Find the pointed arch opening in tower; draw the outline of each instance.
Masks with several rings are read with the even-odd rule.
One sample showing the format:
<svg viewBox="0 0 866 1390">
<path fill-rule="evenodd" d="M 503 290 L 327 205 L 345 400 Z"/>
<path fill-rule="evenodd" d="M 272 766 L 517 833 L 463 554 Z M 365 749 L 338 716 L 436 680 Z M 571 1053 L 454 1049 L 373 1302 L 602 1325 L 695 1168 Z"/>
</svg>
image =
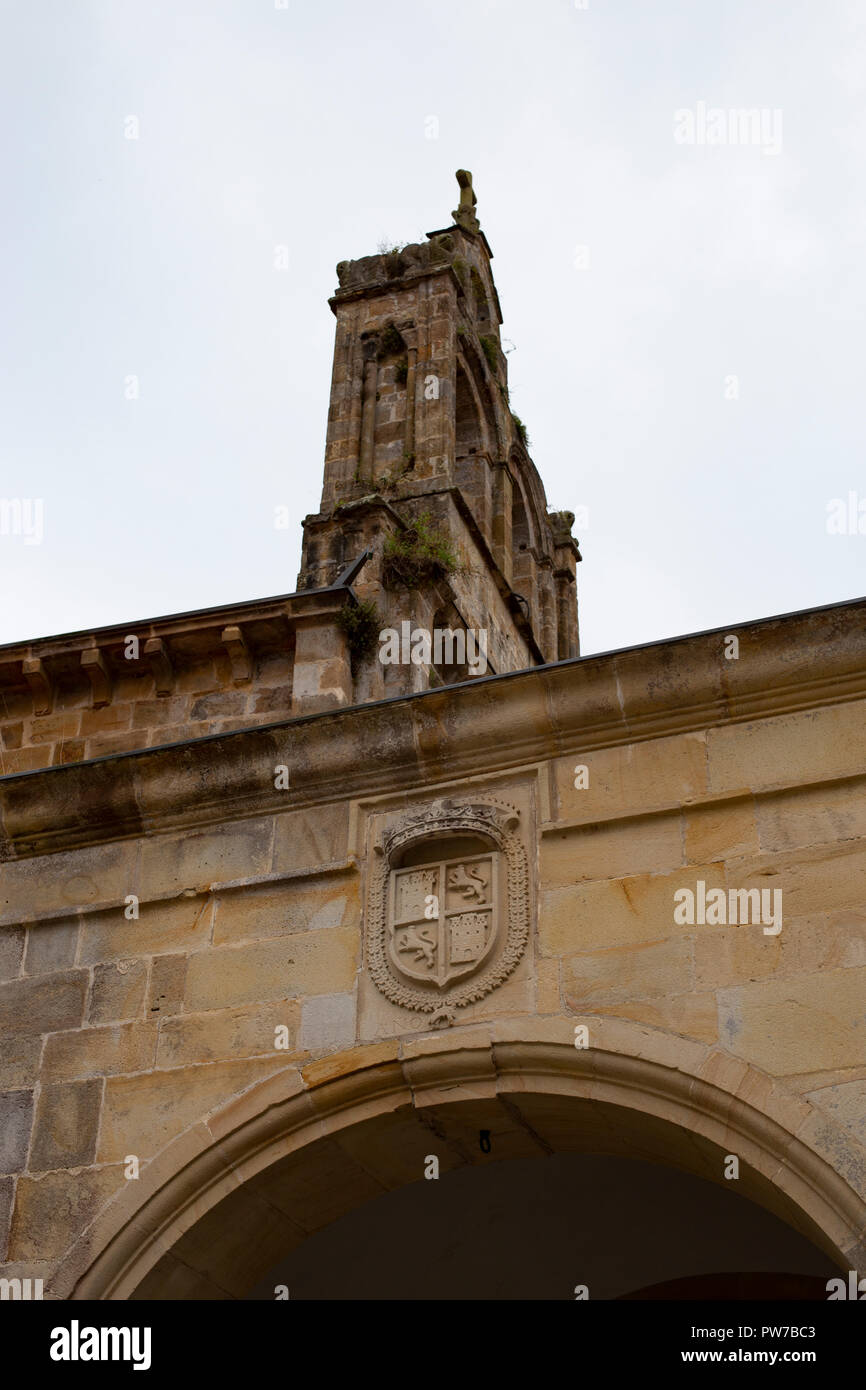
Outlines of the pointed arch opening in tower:
<svg viewBox="0 0 866 1390">
<path fill-rule="evenodd" d="M 516 484 L 513 491 L 512 510 L 512 542 L 515 560 L 519 561 L 522 555 L 527 558 L 532 542 L 528 513 L 520 485 Z"/>
<path fill-rule="evenodd" d="M 455 447 L 457 460 L 484 452 L 486 447 L 485 434 L 477 401 L 467 376 L 463 369 L 458 366 L 456 384 L 456 436 Z"/>
</svg>

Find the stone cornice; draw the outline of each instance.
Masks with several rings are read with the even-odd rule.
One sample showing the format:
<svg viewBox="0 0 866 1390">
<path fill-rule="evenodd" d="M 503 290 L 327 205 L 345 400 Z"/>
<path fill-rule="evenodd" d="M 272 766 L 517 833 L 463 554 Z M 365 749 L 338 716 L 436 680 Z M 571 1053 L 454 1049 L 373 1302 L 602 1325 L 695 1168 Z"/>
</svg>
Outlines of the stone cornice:
<svg viewBox="0 0 866 1390">
<path fill-rule="evenodd" d="M 401 290 L 409 289 L 419 281 L 447 275 L 457 289 L 463 291 L 463 286 L 451 263 L 443 263 L 424 267 L 395 276 L 386 276 L 380 279 L 372 279 L 367 283 L 339 289 L 327 301 L 335 316 L 339 305 L 369 298 L 395 293 Z"/>
<path fill-rule="evenodd" d="M 217 654 L 224 646 L 222 635 L 227 627 L 237 626 L 256 643 L 273 650 L 282 650 L 296 619 L 335 615 L 345 602 L 348 585 L 341 575 L 332 586 L 159 617 L 36 639 L 0 646 L 0 690 L 23 688 L 26 678 L 25 663 L 41 662 L 47 681 L 55 674 L 66 675 L 74 673 L 84 653 L 101 652 L 111 671 L 124 675 L 123 648 L 128 635 L 135 635 L 143 648 L 147 641 L 160 641 L 167 658 L 174 649 L 195 651 L 198 656 Z"/>
<path fill-rule="evenodd" d="M 866 697 L 866 598 L 619 651 L 575 659 L 409 696 L 0 779 L 0 858 L 15 859 L 142 834 L 262 815 L 522 765 L 554 756 L 777 715 Z M 284 764 L 290 768 L 290 791 L 274 789 L 274 767 Z M 725 637 L 732 632 L 739 638 L 739 660 L 724 660 Z"/>
</svg>

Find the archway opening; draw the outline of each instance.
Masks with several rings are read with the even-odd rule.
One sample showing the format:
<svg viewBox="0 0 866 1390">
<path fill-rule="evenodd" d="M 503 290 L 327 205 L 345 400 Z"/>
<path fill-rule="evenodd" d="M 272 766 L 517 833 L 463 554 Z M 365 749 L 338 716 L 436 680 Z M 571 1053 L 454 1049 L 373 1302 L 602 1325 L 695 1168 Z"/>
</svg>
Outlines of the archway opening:
<svg viewBox="0 0 866 1390">
<path fill-rule="evenodd" d="M 620 1058 L 645 1090 L 617 1102 L 569 1094 L 566 1048 L 544 1049 L 541 1072 L 513 1070 L 515 1084 L 485 1097 L 484 1069 L 471 1054 L 457 1053 L 447 1077 L 421 1105 L 402 1102 L 387 1066 L 377 1069 L 382 1101 L 363 1101 L 358 1119 L 341 1098 L 335 1112 L 312 1110 L 314 1139 L 278 1138 L 277 1118 L 256 1121 L 274 1132 L 267 1160 L 260 1149 L 223 1178 L 228 1193 L 195 1220 L 178 1219 L 179 1234 L 169 1241 L 163 1224 L 148 1274 L 128 1283 L 126 1297 L 157 1299 L 270 1297 L 285 1284 L 290 1297 L 333 1298 L 573 1298 L 577 1285 L 586 1285 L 592 1298 L 652 1297 L 659 1285 L 674 1290 L 670 1297 L 701 1297 L 699 1281 L 762 1276 L 767 1297 L 791 1297 L 791 1288 L 819 1289 L 836 1271 L 838 1257 L 819 1226 L 760 1169 L 777 1166 L 777 1159 L 752 1165 L 744 1156 L 736 1181 L 725 1179 L 727 1145 L 659 1114 L 652 1084 L 668 1070 Z M 414 1061 L 420 1076 L 434 1075 L 438 1062 L 421 1052 Z M 505 1047 L 500 1060 L 508 1081 L 509 1049 Z M 426 1176 L 432 1158 L 440 1177 Z M 743 1154 L 755 1145 L 744 1135 Z"/>
</svg>

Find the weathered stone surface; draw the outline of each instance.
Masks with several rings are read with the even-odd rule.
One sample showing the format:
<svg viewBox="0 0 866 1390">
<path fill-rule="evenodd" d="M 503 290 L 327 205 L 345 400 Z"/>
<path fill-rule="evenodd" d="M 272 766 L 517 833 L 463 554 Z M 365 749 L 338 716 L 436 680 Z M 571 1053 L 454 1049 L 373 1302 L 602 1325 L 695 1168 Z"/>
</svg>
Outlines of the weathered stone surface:
<svg viewBox="0 0 866 1390">
<path fill-rule="evenodd" d="M 838 783 L 774 794 L 759 799 L 757 805 L 761 849 L 765 851 L 787 851 L 801 847 L 860 840 L 866 842 L 866 780 L 860 778 Z"/>
<path fill-rule="evenodd" d="M 581 826 L 580 830 L 556 831 L 544 836 L 541 848 L 541 877 L 551 889 L 588 880 L 617 878 L 644 872 L 651 873 L 672 869 L 684 863 L 680 816 L 667 814 L 653 818 Z"/>
<path fill-rule="evenodd" d="M 37 745 L 33 747 L 18 749 L 2 753 L 2 775 L 6 776 L 36 770 L 50 765 L 52 751 L 50 745 Z"/>
<path fill-rule="evenodd" d="M 554 764 L 560 820 L 589 822 L 607 816 L 680 805 L 706 792 L 706 741 L 704 733 L 690 733 L 673 737 L 628 744 L 606 749 L 595 749 L 585 755 L 560 759 Z M 577 766 L 586 766 L 588 774 L 588 787 L 575 787 Z"/>
<path fill-rule="evenodd" d="M 728 886 L 738 888 L 781 889 L 783 896 L 783 920 L 807 915 L 863 908 L 866 898 L 866 841 L 853 841 L 840 846 L 809 847 L 799 851 L 731 860 L 726 867 Z"/>
<path fill-rule="evenodd" d="M 719 992 L 720 1037 L 727 1049 L 776 1076 L 824 1068 L 861 1065 L 866 1061 L 866 1028 L 863 1024 L 864 1002 L 866 995 L 866 967 L 796 976 L 788 979 L 763 981 Z"/>
<path fill-rule="evenodd" d="M 194 721 L 207 720 L 219 716 L 230 716 L 241 715 L 245 711 L 247 703 L 247 694 L 241 691 L 217 691 L 200 697 L 192 704 L 189 717 Z"/>
<path fill-rule="evenodd" d="M 21 1171 L 26 1164 L 33 1114 L 33 1091 L 20 1090 L 0 1094 L 0 1174 L 11 1174 Z"/>
<path fill-rule="evenodd" d="M 181 954 L 156 956 L 152 962 L 147 1007 L 148 1016 L 152 1018 L 176 1014 L 182 1011 L 188 961 L 188 956 Z"/>
<path fill-rule="evenodd" d="M 13 1206 L 15 1195 L 15 1183 L 13 1177 L 9 1176 L 0 1178 L 0 1262 L 7 1260 L 8 1240 Z"/>
<path fill-rule="evenodd" d="M 755 853 L 759 850 L 758 835 L 754 806 L 751 796 L 684 807 L 684 833 L 687 864 L 700 864 Z"/>
<path fill-rule="evenodd" d="M 213 913 L 213 897 L 208 893 L 150 903 L 141 902 L 138 920 L 127 920 L 122 908 L 86 917 L 83 924 L 80 963 L 86 965 L 147 955 L 194 950 L 210 941 Z"/>
<path fill-rule="evenodd" d="M 565 958 L 562 963 L 563 996 L 569 1009 L 591 1011 L 594 1004 L 614 1004 L 619 1002 L 652 999 L 690 992 L 693 986 L 693 943 L 689 937 L 677 937 L 666 941 L 614 948 Z"/>
<path fill-rule="evenodd" d="M 7 921 L 29 919 L 38 914 L 66 908 L 76 910 L 89 904 L 122 900 L 127 893 L 134 891 L 136 845 L 126 843 L 103 845 L 6 863 L 0 876 L 0 919 Z"/>
<path fill-rule="evenodd" d="M 755 789 L 805 784 L 834 776 L 846 777 L 866 771 L 866 703 L 855 701 L 707 731 L 710 792 L 734 791 L 748 787 Z"/>
<path fill-rule="evenodd" d="M 168 1071 L 157 1071 L 137 1077 L 108 1079 L 105 1084 L 105 1100 L 97 1162 L 102 1163 L 120 1162 L 126 1155 L 134 1154 L 143 1159 L 158 1153 L 169 1140 L 214 1108 L 221 1106 L 251 1085 L 285 1065 L 284 1055 L 275 1053 L 272 1058 L 252 1061 L 235 1061 Z"/>
<path fill-rule="evenodd" d="M 7 723 L 4 728 L 0 731 L 0 745 L 5 750 L 10 750 L 17 749 L 21 747 L 24 726 L 22 722 L 16 723 Z"/>
<path fill-rule="evenodd" d="M 156 1053 L 158 1026 L 156 1022 L 140 1022 L 132 1024 L 90 1028 L 56 1034 L 46 1038 L 42 1069 L 43 1080 L 56 1081 L 144 1071 L 153 1067 Z"/>
<path fill-rule="evenodd" d="M 270 720 L 276 720 L 289 717 L 292 711 L 292 685 L 278 685 L 270 689 L 260 690 L 253 698 L 253 713 L 257 716 L 265 716 Z"/>
<path fill-rule="evenodd" d="M 266 1056 L 287 1057 L 294 1053 L 300 1012 L 297 1001 L 280 1000 L 273 1003 L 245 1006 L 165 1019 L 160 1028 L 157 1067 L 171 1068 L 204 1062 L 234 1060 L 245 1057 Z M 288 1030 L 288 1046 L 277 1049 L 277 1028 Z"/>
<path fill-rule="evenodd" d="M 856 1149 L 848 1142 L 848 1134 L 832 1121 L 828 1121 L 820 1111 L 813 1111 L 805 1120 L 798 1135 L 822 1156 L 844 1179 L 862 1199 L 866 1199 L 866 1152 L 862 1148 Z"/>
<path fill-rule="evenodd" d="M 143 899 L 190 890 L 209 890 L 217 884 L 262 874 L 269 870 L 273 838 L 273 822 L 269 817 L 258 820 L 244 822 L 219 830 L 172 837 L 162 837 L 143 843 L 140 874 L 140 891 Z"/>
<path fill-rule="evenodd" d="M 143 961 L 125 960 L 95 966 L 88 1009 L 88 1021 L 92 1024 L 106 1023 L 139 1017 L 143 1011 L 148 975 L 147 963 Z"/>
<path fill-rule="evenodd" d="M 0 981 L 12 980 L 18 976 L 24 952 L 25 942 L 25 929 L 21 926 L 0 927 Z"/>
<path fill-rule="evenodd" d="M 802 973 L 810 973 L 837 965 L 866 965 L 866 913 L 862 924 L 845 940 L 838 934 L 827 930 L 826 917 L 819 916 L 794 919 L 784 923 L 782 931 L 776 935 L 766 935 L 760 925 L 708 928 L 695 933 L 695 979 L 697 989 L 712 989 L 751 982 L 776 975 L 785 978 Z"/>
<path fill-rule="evenodd" d="M 188 706 L 187 700 L 175 697 L 162 699 L 140 699 L 135 702 L 132 723 L 135 729 L 157 729 L 169 725 L 181 723 Z"/>
<path fill-rule="evenodd" d="M 112 703 L 103 707 L 82 711 L 80 720 L 80 734 L 86 738 L 93 734 L 112 733 L 128 729 L 131 722 L 132 708 L 130 704 L 120 704 Z M 79 731 L 73 728 L 72 733 Z"/>
<path fill-rule="evenodd" d="M 95 1156 L 103 1082 L 99 1079 L 43 1086 L 39 1095 L 29 1167 L 34 1172 L 77 1167 L 91 1163 Z"/>
<path fill-rule="evenodd" d="M 189 959 L 184 1009 L 191 1012 L 272 999 L 347 991 L 352 988 L 359 959 L 360 940 L 357 928 L 328 928 L 279 940 L 197 953 Z"/>
<path fill-rule="evenodd" d="M 21 1261 L 32 1261 L 58 1258 L 125 1181 L 123 1167 L 118 1165 L 75 1172 L 52 1172 L 42 1176 L 21 1178 L 18 1183 L 14 1225 L 10 1237 L 10 1258 Z"/>
<path fill-rule="evenodd" d="M 35 1034 L 77 1027 L 83 1020 L 85 998 L 88 984 L 87 971 L 77 970 L 59 974 L 19 980 L 0 985 L 0 1033 L 15 1035 Z"/>
<path fill-rule="evenodd" d="M 393 1039 L 382 1043 L 355 1048 L 351 1047 L 341 1051 L 328 1053 L 302 1065 L 301 1077 L 307 1087 L 315 1088 L 324 1082 L 351 1076 L 361 1068 L 378 1068 L 395 1061 L 401 1056 L 407 1056 L 404 1045 Z"/>
<path fill-rule="evenodd" d="M 328 1051 L 351 1046 L 355 1038 L 357 1006 L 356 994 L 336 994 L 332 995 L 322 995 L 306 1000 L 303 1005 L 300 1035 L 300 1045 L 303 1050 L 311 1052 Z"/>
<path fill-rule="evenodd" d="M 841 1124 L 852 1131 L 861 1143 L 866 1144 L 866 1078 L 836 1084 L 808 1092 L 807 1097 Z"/>
<path fill-rule="evenodd" d="M 28 928 L 26 953 L 24 968 L 26 974 L 31 975 L 60 972 L 74 965 L 77 947 L 79 924 L 77 917 L 57 922 L 48 922 Z"/>
<path fill-rule="evenodd" d="M 558 1013 L 562 1012 L 562 1002 L 560 988 L 560 971 L 558 959 L 548 960 L 539 957 L 536 962 L 536 1009 L 539 1014 Z"/>
<path fill-rule="evenodd" d="M 17 1089 L 30 1087 L 36 1082 L 39 1071 L 42 1040 L 39 1035 L 0 1036 L 0 1088 Z"/>
<path fill-rule="evenodd" d="M 592 1011 L 597 1014 L 635 1020 L 665 1030 L 670 1033 L 712 1043 L 718 1041 L 718 1009 L 716 997 L 713 993 L 692 993 L 649 1001 L 622 1001 L 616 1004 L 592 1004 Z"/>
<path fill-rule="evenodd" d="M 35 744 L 50 743 L 63 739 L 74 738 L 79 732 L 82 714 L 80 710 L 69 710 L 35 718 L 30 721 L 28 731 L 29 741 Z"/>
<path fill-rule="evenodd" d="M 261 885 L 220 895 L 217 900 L 213 934 L 214 945 L 218 945 L 356 923 L 360 916 L 360 887 L 357 873 L 306 879 L 290 879 L 278 885 Z"/>
<path fill-rule="evenodd" d="M 669 936 L 681 936 L 686 928 L 675 923 L 676 892 L 684 887 L 695 891 L 696 880 L 704 881 L 708 889 L 725 887 L 723 865 L 709 864 L 679 869 L 672 873 L 645 875 L 581 884 L 552 890 L 543 894 L 539 932 L 540 949 L 546 954 L 561 954 L 664 939 Z M 712 929 L 697 925 L 687 930 L 699 933 Z"/>
<path fill-rule="evenodd" d="M 319 870 L 330 863 L 343 862 L 346 857 L 348 840 L 349 808 L 346 802 L 339 802 L 328 805 L 308 807 L 302 811 L 289 811 L 275 817 L 273 865 L 274 872 L 298 872 Z"/>
</svg>

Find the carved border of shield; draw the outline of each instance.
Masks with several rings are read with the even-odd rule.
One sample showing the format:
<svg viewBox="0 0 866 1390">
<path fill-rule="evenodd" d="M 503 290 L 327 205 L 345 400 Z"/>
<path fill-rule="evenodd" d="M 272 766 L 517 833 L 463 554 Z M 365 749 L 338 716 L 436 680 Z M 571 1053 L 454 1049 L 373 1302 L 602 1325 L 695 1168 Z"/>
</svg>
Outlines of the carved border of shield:
<svg viewBox="0 0 866 1390">
<path fill-rule="evenodd" d="M 518 832 L 520 812 L 508 803 L 477 800 L 463 803 L 448 799 L 439 801 L 409 814 L 384 835 L 371 867 L 367 903 L 367 962 L 370 975 L 381 992 L 394 1004 L 421 1012 L 440 1013 L 471 1004 L 483 998 L 511 974 L 522 957 L 528 939 L 530 902 L 528 859 Z M 489 837 L 505 859 L 506 873 L 505 910 L 508 916 L 504 947 L 491 964 L 465 982 L 436 991 L 417 989 L 393 975 L 387 960 L 387 900 L 389 876 L 395 854 L 415 843 L 450 834 L 474 832 Z"/>
</svg>

